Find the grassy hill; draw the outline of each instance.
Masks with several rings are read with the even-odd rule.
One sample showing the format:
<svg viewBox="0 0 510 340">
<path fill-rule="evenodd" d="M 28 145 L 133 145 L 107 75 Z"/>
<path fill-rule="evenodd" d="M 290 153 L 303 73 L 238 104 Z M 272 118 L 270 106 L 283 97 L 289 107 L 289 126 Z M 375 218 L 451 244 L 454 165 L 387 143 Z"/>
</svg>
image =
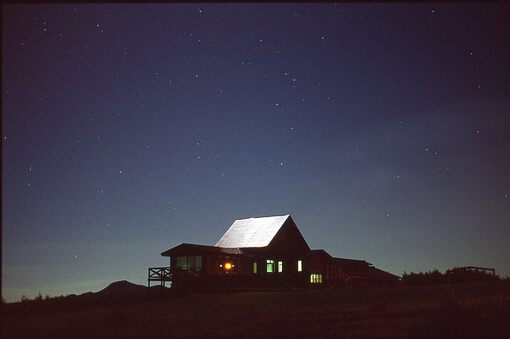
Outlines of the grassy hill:
<svg viewBox="0 0 510 340">
<path fill-rule="evenodd" d="M 118 295 L 114 285 L 104 292 L 44 300 L 4 304 L 2 310 L 2 336 L 9 338 L 44 338 L 48 337 L 67 338 L 175 338 L 361 338 L 444 337 L 491 338 L 510 338 L 510 282 L 470 284 L 449 286 L 410 287 L 367 289 L 317 290 L 274 292 L 259 292 L 176 294 L 167 289 L 141 292 L 125 282 L 117 285 L 123 293 Z"/>
</svg>

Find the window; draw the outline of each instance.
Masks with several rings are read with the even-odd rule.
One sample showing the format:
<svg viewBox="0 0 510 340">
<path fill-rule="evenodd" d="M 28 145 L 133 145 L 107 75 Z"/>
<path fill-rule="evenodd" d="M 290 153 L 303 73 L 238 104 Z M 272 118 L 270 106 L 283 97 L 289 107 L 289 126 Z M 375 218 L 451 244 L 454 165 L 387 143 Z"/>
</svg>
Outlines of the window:
<svg viewBox="0 0 510 340">
<path fill-rule="evenodd" d="M 320 283 L 318 284 L 322 283 L 322 274 L 311 274 L 310 277 L 310 283 Z"/>
<path fill-rule="evenodd" d="M 274 272 L 274 260 L 267 260 L 267 265 L 266 272 L 271 273 L 269 272 Z"/>
<path fill-rule="evenodd" d="M 202 267 L 202 256 L 181 256 L 176 258 L 176 264 L 177 268 L 186 269 L 201 269 Z"/>
<path fill-rule="evenodd" d="M 254 262 L 253 265 L 253 273 L 256 274 L 257 272 L 257 262 Z"/>
<path fill-rule="evenodd" d="M 188 259 L 188 267 L 193 268 L 201 268 L 202 266 L 202 256 L 189 256 Z"/>
<path fill-rule="evenodd" d="M 181 268 L 187 268 L 187 257 L 185 256 L 183 257 L 177 257 L 176 260 L 176 267 Z"/>
<path fill-rule="evenodd" d="M 278 261 L 278 272 L 282 272 L 283 270 L 283 261 Z"/>
<path fill-rule="evenodd" d="M 302 260 L 298 260 L 297 265 L 297 270 L 298 272 L 302 272 Z"/>
<path fill-rule="evenodd" d="M 202 268 L 202 256 L 178 256 L 180 257 L 176 257 L 176 265 L 177 269 L 187 272 L 192 275 L 196 275 L 198 276 Z"/>
</svg>

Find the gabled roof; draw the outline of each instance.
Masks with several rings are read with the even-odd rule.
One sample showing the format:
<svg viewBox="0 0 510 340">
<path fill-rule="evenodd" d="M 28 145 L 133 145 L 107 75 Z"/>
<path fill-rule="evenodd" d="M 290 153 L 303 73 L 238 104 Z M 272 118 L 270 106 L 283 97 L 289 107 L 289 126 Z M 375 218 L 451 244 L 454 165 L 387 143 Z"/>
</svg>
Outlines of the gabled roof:
<svg viewBox="0 0 510 340">
<path fill-rule="evenodd" d="M 216 244 L 215 247 L 236 248 L 255 248 L 268 246 L 283 225 L 290 217 L 290 215 L 284 215 L 282 216 L 277 216 L 261 217 L 242 219 L 236 220 Z"/>
</svg>

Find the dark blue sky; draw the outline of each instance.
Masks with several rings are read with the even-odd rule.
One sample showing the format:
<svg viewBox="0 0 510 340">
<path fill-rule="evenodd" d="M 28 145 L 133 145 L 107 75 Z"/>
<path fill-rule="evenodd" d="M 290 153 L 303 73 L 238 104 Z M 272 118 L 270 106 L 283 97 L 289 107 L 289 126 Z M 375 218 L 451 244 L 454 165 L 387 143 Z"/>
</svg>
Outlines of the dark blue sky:
<svg viewBox="0 0 510 340">
<path fill-rule="evenodd" d="M 39 293 L 54 296 L 100 290 L 111 282 L 124 279 L 145 285 L 148 267 L 169 264 L 159 253 L 184 242 L 214 245 L 236 218 L 291 214 L 311 248 L 322 248 L 334 256 L 366 260 L 394 274 L 471 265 L 495 267 L 500 276 L 510 276 L 510 7 L 505 4 L 462 3 L 430 4 L 333 4 L 96 4 L 4 5 L 2 35 L 2 281 L 2 295 L 8 302 Z"/>
</svg>

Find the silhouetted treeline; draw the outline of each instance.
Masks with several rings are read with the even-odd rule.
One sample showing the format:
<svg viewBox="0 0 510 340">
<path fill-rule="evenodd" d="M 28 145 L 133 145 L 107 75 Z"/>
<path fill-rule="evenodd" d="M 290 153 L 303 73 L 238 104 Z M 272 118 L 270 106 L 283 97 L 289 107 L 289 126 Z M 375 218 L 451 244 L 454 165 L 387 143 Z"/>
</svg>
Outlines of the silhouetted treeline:
<svg viewBox="0 0 510 340">
<path fill-rule="evenodd" d="M 417 273 L 411 272 L 410 274 L 405 272 L 402 277 L 402 281 L 403 285 L 410 286 L 443 285 L 449 283 L 454 284 L 460 284 L 472 282 L 489 282 L 500 281 L 501 279 L 499 275 L 493 276 L 491 272 L 480 270 L 471 270 L 454 267 L 453 272 L 447 273 L 449 272 L 442 273 L 436 269 L 424 273 L 422 272 Z"/>
</svg>

